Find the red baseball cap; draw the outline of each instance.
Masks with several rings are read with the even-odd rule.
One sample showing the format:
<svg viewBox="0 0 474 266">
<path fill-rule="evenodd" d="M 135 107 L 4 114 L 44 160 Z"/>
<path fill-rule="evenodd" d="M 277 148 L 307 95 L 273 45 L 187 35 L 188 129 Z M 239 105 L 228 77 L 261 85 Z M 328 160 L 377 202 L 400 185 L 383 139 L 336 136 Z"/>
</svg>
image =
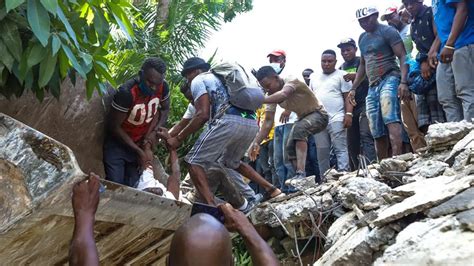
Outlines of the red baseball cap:
<svg viewBox="0 0 474 266">
<path fill-rule="evenodd" d="M 282 50 L 275 50 L 273 51 L 266 56 L 268 57 L 272 55 L 275 56 L 282 56 L 286 57 L 286 52 Z"/>
<path fill-rule="evenodd" d="M 387 8 L 384 13 L 381 17 L 381 20 L 384 21 L 385 21 L 387 16 L 392 14 L 398 11 L 398 8 L 396 6 L 392 6 L 392 7 Z"/>
</svg>

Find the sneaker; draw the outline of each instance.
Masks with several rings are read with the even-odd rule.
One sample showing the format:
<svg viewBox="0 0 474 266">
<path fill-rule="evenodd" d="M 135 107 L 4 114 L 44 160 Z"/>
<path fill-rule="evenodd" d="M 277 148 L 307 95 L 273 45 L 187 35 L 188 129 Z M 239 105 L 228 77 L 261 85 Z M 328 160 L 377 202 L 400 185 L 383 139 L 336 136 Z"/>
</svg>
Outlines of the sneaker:
<svg viewBox="0 0 474 266">
<path fill-rule="evenodd" d="M 247 215 L 248 214 L 261 202 L 256 202 L 254 199 L 253 201 L 249 201 L 247 204 L 247 207 L 245 209 L 241 210 L 240 211 Z"/>
<path fill-rule="evenodd" d="M 255 194 L 255 196 L 251 198 L 248 199 L 249 202 L 255 202 L 256 205 L 261 202 L 262 202 L 262 201 L 264 197 L 261 193 L 257 193 L 259 194 Z"/>
<path fill-rule="evenodd" d="M 301 179 L 306 177 L 306 176 L 305 172 L 301 171 L 297 171 L 295 175 L 292 179 Z"/>
</svg>

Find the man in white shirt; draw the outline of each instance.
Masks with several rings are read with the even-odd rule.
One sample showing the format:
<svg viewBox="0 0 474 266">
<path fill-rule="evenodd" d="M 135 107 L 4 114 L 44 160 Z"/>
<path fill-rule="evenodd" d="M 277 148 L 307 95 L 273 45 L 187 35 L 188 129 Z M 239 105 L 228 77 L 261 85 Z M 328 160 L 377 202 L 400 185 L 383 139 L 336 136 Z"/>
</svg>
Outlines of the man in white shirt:
<svg viewBox="0 0 474 266">
<path fill-rule="evenodd" d="M 321 57 L 321 65 L 323 73 L 319 74 L 313 73 L 310 78 L 310 87 L 320 101 L 324 106 L 329 116 L 329 122 L 327 128 L 319 133 L 315 134 L 319 168 L 322 176 L 329 168 L 330 151 L 332 146 L 337 159 L 337 170 L 342 171 L 349 171 L 349 162 L 347 142 L 346 128 L 351 126 L 352 120 L 352 110 L 351 106 L 345 106 L 345 100 L 351 88 L 351 83 L 344 80 L 345 71 L 339 70 L 335 67 L 337 62 L 335 50 L 325 50 Z"/>
</svg>

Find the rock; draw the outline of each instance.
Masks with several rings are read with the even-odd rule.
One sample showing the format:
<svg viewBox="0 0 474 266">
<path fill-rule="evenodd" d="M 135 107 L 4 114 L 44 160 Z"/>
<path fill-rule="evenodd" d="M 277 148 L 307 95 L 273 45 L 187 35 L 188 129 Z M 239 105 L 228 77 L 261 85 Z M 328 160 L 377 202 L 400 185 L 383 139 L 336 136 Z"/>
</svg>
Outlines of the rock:
<svg viewBox="0 0 474 266">
<path fill-rule="evenodd" d="M 474 232 L 464 232 L 455 226 L 455 219 L 451 216 L 446 216 L 436 219 L 427 219 L 423 221 L 413 223 L 409 225 L 397 235 L 395 243 L 387 248 L 381 257 L 374 262 L 374 265 L 471 265 L 474 260 L 474 253 L 472 249 L 474 245 Z M 449 231 L 448 228 L 454 228 Z"/>
<path fill-rule="evenodd" d="M 381 250 L 383 246 L 387 245 L 395 236 L 397 232 L 392 227 L 388 226 L 386 226 L 379 228 L 375 228 L 372 230 L 370 232 L 366 237 L 366 242 L 372 250 L 377 251 Z"/>
<path fill-rule="evenodd" d="M 420 170 L 419 175 L 426 178 L 430 178 L 435 177 L 441 175 L 444 171 L 449 165 L 446 163 L 438 161 L 428 160 Z"/>
<path fill-rule="evenodd" d="M 424 177 L 418 174 L 412 176 L 411 175 L 409 176 L 403 176 L 402 178 L 402 182 L 405 184 L 416 182 L 418 182 L 426 179 L 426 177 Z"/>
<path fill-rule="evenodd" d="M 380 167 L 382 175 L 388 174 L 389 176 L 391 172 L 405 172 L 407 169 L 407 163 L 406 161 L 392 158 L 386 158 L 388 159 L 383 159 L 380 163 Z"/>
<path fill-rule="evenodd" d="M 325 245 L 326 249 L 330 247 L 339 240 L 339 238 L 345 235 L 348 231 L 354 227 L 355 223 L 356 216 L 354 212 L 348 212 L 336 220 L 330 227 L 326 236 L 327 237 Z"/>
<path fill-rule="evenodd" d="M 434 148 L 434 147 L 454 145 L 459 140 L 465 137 L 474 127 L 472 123 L 465 121 L 459 122 L 450 122 L 446 123 L 434 124 L 429 126 L 428 134 L 424 137 L 429 147 Z"/>
<path fill-rule="evenodd" d="M 471 132 L 458 142 L 456 144 L 453 148 L 449 155 L 444 161 L 452 165 L 454 162 L 455 157 L 465 150 L 474 148 L 474 131 L 471 131 Z"/>
<path fill-rule="evenodd" d="M 310 220 L 308 212 L 315 213 L 315 214 L 322 210 L 322 197 L 315 195 L 301 195 L 292 198 L 286 201 L 266 204 L 257 207 L 250 215 L 251 220 L 254 225 L 261 225 L 265 224 L 271 227 L 278 227 L 281 226 L 279 220 L 284 223 L 297 223 L 297 222 Z M 278 219 L 275 217 L 278 216 Z"/>
<path fill-rule="evenodd" d="M 285 181 L 285 184 L 290 185 L 300 190 L 305 190 L 311 187 L 315 187 L 316 185 L 315 180 L 315 176 L 310 176 L 303 178 L 289 179 Z"/>
<path fill-rule="evenodd" d="M 432 218 L 435 218 L 441 216 L 474 208 L 474 187 L 471 187 L 460 193 L 455 196 L 449 200 L 427 211 L 427 215 Z"/>
<path fill-rule="evenodd" d="M 471 161 L 473 149 L 466 149 L 461 152 L 455 157 L 454 162 L 452 168 L 457 171 L 462 171 Z"/>
<path fill-rule="evenodd" d="M 369 232 L 369 228 L 367 227 L 358 228 L 354 227 L 345 235 L 340 238 L 330 249 L 326 251 L 323 255 L 314 265 L 370 265 L 372 262 L 372 255 L 373 251 L 366 242 L 366 238 Z"/>
<path fill-rule="evenodd" d="M 460 192 L 471 186 L 474 181 L 474 175 L 462 177 L 446 182 L 440 182 L 442 181 L 446 181 L 454 177 L 445 177 L 443 176 L 409 184 L 404 186 L 409 186 L 413 184 L 414 191 L 414 195 L 407 198 L 401 202 L 391 206 L 388 208 L 380 212 L 378 217 L 373 224 L 379 227 L 408 215 L 422 211 L 437 205 L 450 198 Z M 396 190 L 402 187 L 394 189 Z"/>
<path fill-rule="evenodd" d="M 353 177 L 342 182 L 342 186 L 338 189 L 338 197 L 343 205 L 343 206 L 347 208 L 351 208 L 353 204 L 356 204 L 360 209 L 365 210 L 369 210 L 377 208 L 386 203 L 383 199 L 382 195 L 390 192 L 391 191 L 390 187 L 385 184 L 370 178 Z"/>
<path fill-rule="evenodd" d="M 410 152 L 411 153 L 407 153 L 399 155 L 394 157 L 394 159 L 400 160 L 407 161 L 407 162 L 415 159 L 415 155 L 414 154 Z"/>
<path fill-rule="evenodd" d="M 472 209 L 456 214 L 456 219 L 460 222 L 461 226 L 461 228 L 470 230 L 474 232 L 474 209 Z"/>
<path fill-rule="evenodd" d="M 332 197 L 330 193 L 327 192 L 323 194 L 322 199 L 322 205 L 324 209 L 328 209 L 332 207 L 334 202 Z"/>
</svg>

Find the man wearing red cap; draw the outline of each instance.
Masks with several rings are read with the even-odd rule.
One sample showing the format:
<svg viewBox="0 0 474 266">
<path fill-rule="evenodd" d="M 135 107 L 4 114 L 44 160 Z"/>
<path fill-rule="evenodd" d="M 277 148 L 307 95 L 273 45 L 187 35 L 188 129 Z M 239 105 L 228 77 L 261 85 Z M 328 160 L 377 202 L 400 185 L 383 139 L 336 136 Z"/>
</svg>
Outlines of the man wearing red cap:
<svg viewBox="0 0 474 266">
<path fill-rule="evenodd" d="M 286 55 L 285 51 L 281 50 L 275 50 L 273 51 L 267 55 L 267 58 L 269 58 L 270 65 L 274 68 L 277 73 L 280 74 L 283 70 L 285 66 L 286 62 Z"/>
</svg>

